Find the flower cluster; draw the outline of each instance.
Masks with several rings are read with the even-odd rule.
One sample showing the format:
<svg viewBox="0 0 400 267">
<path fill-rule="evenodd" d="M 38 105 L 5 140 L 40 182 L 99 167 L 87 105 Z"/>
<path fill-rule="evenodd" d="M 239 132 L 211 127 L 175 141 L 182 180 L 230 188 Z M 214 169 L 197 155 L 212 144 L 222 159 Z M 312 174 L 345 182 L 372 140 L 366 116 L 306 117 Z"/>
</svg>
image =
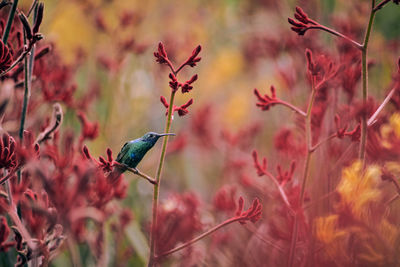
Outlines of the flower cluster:
<svg viewBox="0 0 400 267">
<path fill-rule="evenodd" d="M 174 105 L 172 109 L 172 114 L 176 111 L 177 111 L 179 116 L 183 116 L 187 114 L 189 112 L 187 109 L 189 106 L 193 104 L 193 99 L 190 99 L 188 102 L 180 106 L 179 107 Z M 169 106 L 169 104 L 164 96 L 161 96 L 160 99 L 161 102 L 165 107 L 168 110 Z M 166 116 L 168 113 L 168 111 L 167 112 L 166 110 Z"/>
<path fill-rule="evenodd" d="M 163 43 L 160 42 L 158 46 L 158 51 L 153 53 L 156 58 L 156 62 L 167 65 L 170 68 L 171 72 L 169 75 L 170 80 L 169 85 L 172 90 L 172 94 L 175 94 L 180 87 L 182 94 L 190 92 L 193 88 L 193 84 L 198 78 L 197 74 L 193 75 L 190 79 L 184 82 L 179 82 L 177 78 L 179 72 L 186 66 L 195 67 L 202 57 L 198 57 L 201 50 L 201 46 L 200 45 L 195 48 L 190 56 L 177 68 L 174 67 L 168 56 Z M 180 116 L 185 116 L 188 112 L 187 108 L 193 103 L 193 99 L 190 99 L 187 103 L 180 106 L 179 107 L 174 105 L 172 106 L 171 113 L 172 115 L 176 110 Z M 168 112 L 170 105 L 164 96 L 161 96 L 160 99 L 161 103 L 165 106 L 167 110 L 166 114 L 168 115 Z"/>
<path fill-rule="evenodd" d="M 0 40 L 0 71 L 2 72 L 6 70 L 11 66 L 12 62 L 12 56 L 10 52 L 8 47 Z"/>
<path fill-rule="evenodd" d="M 307 30 L 318 27 L 319 24 L 313 20 L 309 18 L 307 14 L 300 7 L 296 7 L 296 11 L 294 15 L 296 20 L 292 19 L 293 18 L 288 18 L 288 22 L 292 25 L 291 29 L 300 35 L 304 35 Z"/>
<path fill-rule="evenodd" d="M 236 218 L 240 218 L 239 222 L 242 224 L 246 224 L 246 221 L 250 221 L 254 223 L 256 222 L 261 218 L 262 206 L 257 198 L 253 200 L 252 205 L 247 210 L 243 211 L 244 204 L 244 200 L 243 197 L 240 197 L 238 203 L 238 207 L 235 214 Z"/>
</svg>

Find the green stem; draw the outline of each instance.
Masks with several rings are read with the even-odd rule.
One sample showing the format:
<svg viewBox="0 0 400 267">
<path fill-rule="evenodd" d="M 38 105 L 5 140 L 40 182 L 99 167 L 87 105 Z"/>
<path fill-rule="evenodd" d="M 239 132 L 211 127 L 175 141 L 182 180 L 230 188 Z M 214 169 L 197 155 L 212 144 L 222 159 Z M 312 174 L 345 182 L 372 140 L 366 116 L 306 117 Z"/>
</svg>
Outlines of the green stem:
<svg viewBox="0 0 400 267">
<path fill-rule="evenodd" d="M 299 206 L 301 210 L 303 204 L 306 185 L 309 171 L 309 167 L 311 158 L 311 154 L 312 154 L 314 150 L 312 144 L 312 131 L 311 126 L 312 112 L 312 108 L 315 98 L 317 90 L 315 88 L 315 81 L 313 76 L 312 78 L 312 91 L 308 105 L 306 117 L 306 123 L 305 127 L 306 135 L 306 160 L 304 166 L 303 177 L 301 189 L 299 199 Z M 292 267 L 294 263 L 294 259 L 298 235 L 298 227 L 299 229 L 298 222 L 299 222 L 298 215 L 298 210 L 295 214 L 294 220 L 291 243 L 289 253 L 288 263 L 287 266 Z"/>
<path fill-rule="evenodd" d="M 30 78 L 29 63 L 31 57 L 25 57 L 24 62 L 24 94 L 22 110 L 21 115 L 20 126 L 19 133 L 19 137 L 22 144 L 23 138 L 24 128 L 25 124 L 27 111 L 29 99 L 30 89 L 30 81 L 29 76 Z M 17 174 L 19 183 L 21 180 L 21 171 L 19 170 Z"/>
<path fill-rule="evenodd" d="M 156 238 L 158 207 L 159 191 L 160 187 L 161 175 L 165 158 L 167 145 L 168 141 L 168 136 L 165 136 L 163 140 L 162 150 L 161 151 L 159 163 L 156 175 L 156 183 L 154 186 L 153 196 L 152 213 L 152 223 L 150 237 L 150 254 L 148 267 L 152 267 L 155 263 Z M 171 93 L 167 117 L 164 133 L 169 133 L 171 125 L 173 114 L 174 101 L 175 97 L 176 91 L 171 91 Z"/>
<path fill-rule="evenodd" d="M 362 97 L 364 108 L 366 104 L 368 96 L 368 64 L 367 60 L 368 50 L 368 46 L 376 10 L 374 10 L 375 6 L 375 0 L 372 0 L 372 4 L 371 11 L 368 24 L 365 35 L 364 42 L 362 46 Z M 359 152 L 359 158 L 364 164 L 365 158 L 365 153 L 367 138 L 367 114 L 364 112 L 362 119 L 361 126 L 361 136 Z"/>
<path fill-rule="evenodd" d="M 20 126 L 19 133 L 19 137 L 22 142 L 23 138 L 24 126 L 25 124 L 27 111 L 29 98 L 30 90 L 30 83 L 29 79 L 30 75 L 29 66 L 29 62 L 30 56 L 28 59 L 28 57 L 24 59 L 24 94 L 22 111 L 21 116 Z"/>
<path fill-rule="evenodd" d="M 2 40 L 4 44 L 7 44 L 8 39 L 9 35 L 12 25 L 14 18 L 18 3 L 18 0 L 14 0 L 10 10 L 7 22 L 6 28 L 5 28 Z"/>
<path fill-rule="evenodd" d="M 23 104 L 20 124 L 19 135 L 20 140 L 22 143 L 27 112 L 29 99 L 30 95 L 30 91 L 32 76 L 34 65 L 34 61 L 35 45 L 33 45 L 30 51 L 29 50 L 30 54 L 29 56 L 24 58 L 24 93 Z M 38 9 L 36 4 L 33 19 L 35 21 Z M 21 180 L 21 171 L 18 171 L 18 182 L 22 181 Z M 27 43 L 26 37 L 24 34 L 24 45 L 28 44 Z"/>
</svg>

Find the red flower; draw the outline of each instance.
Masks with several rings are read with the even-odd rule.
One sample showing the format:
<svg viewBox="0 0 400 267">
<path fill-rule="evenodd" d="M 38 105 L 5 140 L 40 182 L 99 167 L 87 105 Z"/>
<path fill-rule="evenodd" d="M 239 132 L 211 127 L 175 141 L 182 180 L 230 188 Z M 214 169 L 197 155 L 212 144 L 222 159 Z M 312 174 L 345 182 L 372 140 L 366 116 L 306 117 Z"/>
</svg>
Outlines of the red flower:
<svg viewBox="0 0 400 267">
<path fill-rule="evenodd" d="M 160 254 L 172 248 L 178 243 L 187 241 L 193 237 L 195 233 L 202 229 L 202 224 L 201 224 L 198 211 L 199 207 L 199 199 L 192 193 L 187 193 L 180 195 L 173 195 L 166 200 L 163 205 L 159 207 L 157 230 L 157 249 Z"/>
<path fill-rule="evenodd" d="M 242 224 L 245 224 L 247 220 L 249 220 L 254 223 L 258 221 L 261 217 L 262 210 L 262 206 L 258 198 L 255 198 L 253 201 L 252 206 L 245 211 L 243 211 L 244 204 L 244 200 L 243 197 L 239 197 L 238 208 L 236 212 L 236 217 L 240 217 L 242 220 L 238 221 Z"/>
<path fill-rule="evenodd" d="M 300 7 L 296 7 L 296 11 L 294 15 L 297 20 L 297 21 L 291 18 L 288 18 L 288 22 L 292 25 L 291 29 L 300 35 L 304 35 L 306 31 L 312 27 L 319 24 L 308 18 L 308 16 Z"/>
<path fill-rule="evenodd" d="M 0 141 L 0 168 L 3 168 L 10 169 L 16 166 L 16 156 L 15 151 L 16 145 L 15 140 L 11 136 L 7 134 L 3 134 L 3 135 Z"/>
<path fill-rule="evenodd" d="M 98 136 L 99 132 L 99 126 L 98 122 L 89 122 L 86 117 L 86 116 L 83 112 L 79 112 L 78 115 L 82 128 L 81 133 L 81 138 L 82 140 L 87 139 L 93 140 L 94 139 Z"/>
<path fill-rule="evenodd" d="M 1 217 L 0 220 L 0 251 L 7 251 L 8 249 L 16 244 L 16 242 L 11 241 L 7 242 L 10 233 L 10 229 L 8 226 L 7 221 L 5 217 Z"/>
<path fill-rule="evenodd" d="M 198 75 L 196 73 L 191 79 L 187 81 L 183 84 L 181 85 L 182 91 L 182 93 L 185 93 L 191 91 L 193 88 L 194 87 L 190 85 L 198 79 Z"/>
<path fill-rule="evenodd" d="M 235 186 L 231 186 L 228 185 L 224 186 L 220 189 L 218 191 L 214 197 L 214 207 L 218 210 L 228 212 L 235 210 L 236 206 L 235 196 L 237 189 Z"/>
<path fill-rule="evenodd" d="M 164 46 L 162 42 L 159 42 L 158 48 L 158 52 L 154 52 L 154 56 L 156 57 L 156 62 L 158 62 L 160 64 L 168 64 L 169 60 L 167 54 L 167 53 Z"/>
<path fill-rule="evenodd" d="M 12 64 L 12 56 L 10 52 L 8 47 L 0 40 L 0 71 L 2 72 L 8 69 Z"/>
<path fill-rule="evenodd" d="M 271 96 L 270 96 L 266 94 L 263 96 L 261 96 L 260 92 L 255 87 L 254 92 L 254 93 L 258 99 L 259 102 L 255 104 L 259 107 L 264 111 L 265 110 L 270 110 L 268 109 L 276 104 L 280 103 L 280 101 L 276 96 L 276 91 L 274 86 L 271 86 L 270 89 L 271 92 Z"/>
<path fill-rule="evenodd" d="M 190 99 L 188 102 L 180 106 L 179 107 L 174 105 L 172 111 L 173 114 L 176 110 L 177 111 L 179 116 L 183 116 L 187 114 L 188 114 L 189 111 L 187 109 L 189 106 L 193 104 L 193 99 Z M 167 110 L 165 114 L 168 115 L 168 112 L 169 104 L 165 98 L 164 96 L 160 96 L 160 100 L 163 105 L 164 105 Z"/>
</svg>

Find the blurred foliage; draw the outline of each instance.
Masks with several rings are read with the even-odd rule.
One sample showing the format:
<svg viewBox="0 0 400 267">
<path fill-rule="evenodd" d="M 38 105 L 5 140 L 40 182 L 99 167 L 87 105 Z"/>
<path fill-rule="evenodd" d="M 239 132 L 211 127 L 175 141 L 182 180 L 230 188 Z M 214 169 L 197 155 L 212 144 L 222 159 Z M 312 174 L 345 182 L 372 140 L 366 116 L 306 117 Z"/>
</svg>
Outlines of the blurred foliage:
<svg viewBox="0 0 400 267">
<path fill-rule="evenodd" d="M 245 1 L 234 0 L 216 1 L 197 0 L 193 1 L 85 0 L 45 0 L 46 11 L 42 30 L 47 41 L 53 42 L 66 63 L 78 66 L 76 77 L 78 88 L 77 95 L 82 94 L 95 82 L 100 86 L 101 96 L 91 108 L 90 119 L 100 121 L 100 137 L 88 144 L 94 155 L 104 155 L 107 147 L 111 148 L 115 156 L 126 141 L 134 139 L 148 131 L 162 132 L 164 125 L 164 109 L 159 101 L 159 95 L 169 95 L 168 72 L 154 63 L 153 53 L 159 40 L 164 42 L 170 56 L 180 63 L 196 44 L 202 44 L 202 59 L 195 73 L 200 74 L 191 96 L 195 99 L 188 115 L 182 118 L 175 116 L 172 132 L 191 134 L 190 125 L 193 114 L 206 105 L 212 105 L 213 117 L 207 124 L 214 132 L 215 138 L 222 139 L 221 131 L 227 129 L 234 133 L 247 128 L 253 123 L 260 122 L 263 126 L 257 137 L 253 137 L 247 151 L 241 151 L 222 143 L 209 150 L 202 151 L 202 147 L 191 143 L 178 155 L 172 154 L 167 157 L 162 192 L 163 199 L 172 191 L 194 190 L 201 196 L 207 211 L 217 189 L 229 178 L 220 177 L 226 158 L 239 156 L 251 162 L 250 151 L 256 147 L 262 154 L 277 155 L 268 160 L 273 167 L 284 158 L 273 146 L 273 138 L 283 124 L 294 127 L 292 112 L 280 107 L 264 114 L 255 108 L 254 86 L 266 92 L 271 83 L 276 86 L 278 96 L 300 106 L 305 103 L 309 86 L 303 77 L 291 88 L 278 75 L 282 68 L 286 70 L 297 64 L 304 64 L 304 72 L 295 73 L 296 77 L 305 75 L 304 49 L 299 45 L 298 54 L 293 58 L 285 52 L 275 56 L 257 56 L 253 61 L 244 49 L 246 43 L 254 44 L 251 38 L 258 36 L 280 40 L 282 36 L 293 35 L 294 40 L 301 40 L 288 29 L 287 18 L 293 14 L 294 6 L 300 4 L 315 17 L 319 17 L 325 22 L 332 22 L 332 13 L 337 14 L 337 21 L 351 17 L 356 22 L 366 20 L 356 9 L 349 10 L 354 1 L 341 0 L 311 1 L 271 1 L 267 0 Z M 399 56 L 400 18 L 398 7 L 386 8 L 377 15 L 371 46 L 371 59 L 378 59 L 379 68 L 371 69 L 371 92 L 382 99 L 390 82 L 395 62 L 391 54 L 383 51 L 387 42 L 393 41 L 393 49 Z M 117 266 L 134 266 L 143 264 L 147 256 L 146 229 L 151 212 L 151 189 L 145 182 L 135 180 L 131 174 L 126 174 L 131 183 L 129 196 L 122 202 L 134 212 L 135 218 L 126 231 L 126 238 L 137 253 L 128 261 Z M 327 228 L 330 235 L 319 237 L 339 251 L 343 232 L 336 232 L 337 214 L 318 220 L 318 228 Z M 144 173 L 154 174 L 159 155 L 158 146 L 148 154 L 139 167 Z M 129 50 L 120 57 L 121 43 L 132 40 L 144 48 L 140 52 Z M 321 35 L 322 44 L 327 51 L 336 49 L 332 37 Z M 66 124 L 78 131 L 79 127 L 72 111 L 67 111 Z M 134 22 L 125 28 L 121 27 L 120 21 L 123 14 L 131 14 Z M 104 57 L 114 63 L 116 68 L 106 68 L 99 63 L 99 57 Z M 64 252 L 54 261 L 53 266 L 65 266 L 66 256 Z M 178 106 L 186 102 L 190 96 L 180 95 L 176 98 Z M 205 225 L 211 225 L 216 219 L 206 215 L 203 219 Z M 108 32 L 102 31 L 96 23 L 99 17 L 104 23 Z M 90 258 L 88 248 L 80 247 L 81 256 Z M 24 10 L 30 7 L 31 0 L 24 0 L 21 4 Z M 188 70 L 182 74 L 189 79 L 195 72 Z M 118 253 L 109 245 L 110 255 Z M 255 172 L 251 168 L 250 175 L 255 177 Z M 321 186 L 318 181 L 313 187 Z M 249 52 L 257 52 L 256 47 Z M 228 256 L 225 265 L 230 262 Z M 285 43 L 280 43 L 283 50 Z"/>
</svg>

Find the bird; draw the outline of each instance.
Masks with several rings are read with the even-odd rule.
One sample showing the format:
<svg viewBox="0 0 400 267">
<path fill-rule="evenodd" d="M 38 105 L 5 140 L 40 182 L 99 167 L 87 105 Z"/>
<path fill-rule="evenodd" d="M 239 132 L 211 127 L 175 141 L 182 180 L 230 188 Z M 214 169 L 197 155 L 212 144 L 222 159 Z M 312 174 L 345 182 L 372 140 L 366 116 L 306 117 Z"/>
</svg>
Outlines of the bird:
<svg viewBox="0 0 400 267">
<path fill-rule="evenodd" d="M 159 134 L 154 132 L 149 132 L 141 137 L 130 141 L 125 143 L 118 154 L 116 160 L 122 167 L 117 168 L 110 174 L 109 179 L 111 181 L 116 181 L 121 174 L 126 171 L 126 168 L 123 168 L 123 166 L 130 167 L 128 168 L 136 169 L 137 166 L 141 161 L 145 155 L 156 143 L 160 137 L 165 136 L 175 136 L 175 133 L 163 133 Z"/>
</svg>

